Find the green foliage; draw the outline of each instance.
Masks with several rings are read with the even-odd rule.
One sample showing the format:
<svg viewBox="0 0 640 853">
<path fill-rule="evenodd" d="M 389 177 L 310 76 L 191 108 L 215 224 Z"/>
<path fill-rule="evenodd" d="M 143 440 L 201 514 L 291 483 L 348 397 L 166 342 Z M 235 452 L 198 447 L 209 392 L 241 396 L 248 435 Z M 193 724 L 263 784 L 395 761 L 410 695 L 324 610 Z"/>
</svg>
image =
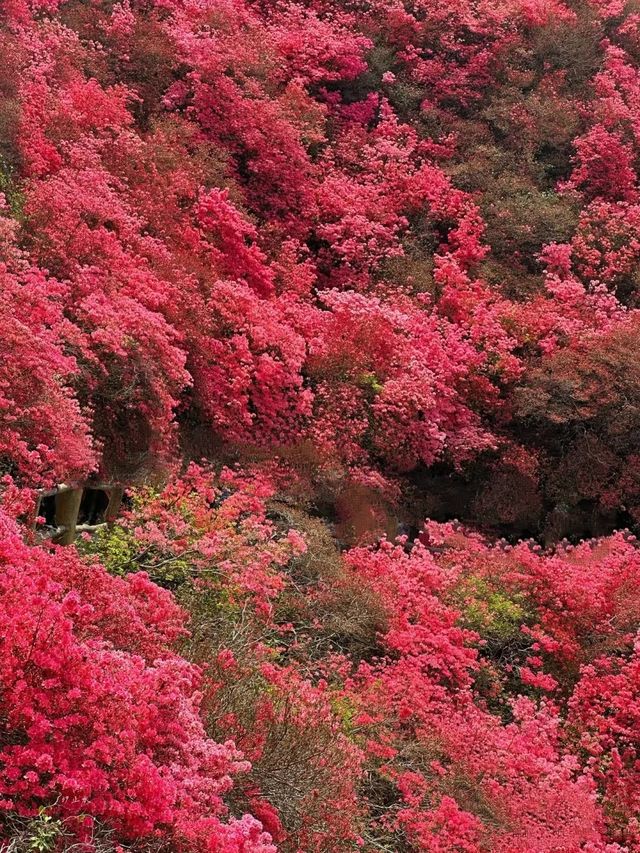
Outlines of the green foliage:
<svg viewBox="0 0 640 853">
<path fill-rule="evenodd" d="M 48 853 L 59 848 L 65 834 L 62 820 L 54 819 L 43 806 L 39 811 L 37 816 L 12 831 L 12 836 L 7 846 L 2 848 L 9 853 Z"/>
<path fill-rule="evenodd" d="M 193 574 L 188 545 L 183 548 L 179 554 L 163 550 L 159 547 L 149 547 L 146 543 L 138 541 L 134 530 L 126 521 L 108 526 L 97 531 L 91 539 L 85 542 L 78 542 L 78 546 L 82 553 L 95 556 L 111 574 L 122 575 L 138 571 L 146 571 L 156 583 L 170 589 L 176 589 L 190 579 Z M 157 491 L 148 488 L 132 493 L 133 513 L 142 511 L 159 495 Z M 176 517 L 188 524 L 193 524 L 194 518 L 186 500 L 176 503 L 174 510 Z"/>
<path fill-rule="evenodd" d="M 61 821 L 55 820 L 41 808 L 37 819 L 32 823 L 32 833 L 29 842 L 29 848 L 40 853 L 46 853 L 54 848 L 56 842 L 62 831 L 62 826 Z"/>
<path fill-rule="evenodd" d="M 361 388 L 372 391 L 371 392 L 375 395 L 379 394 L 383 389 L 383 385 L 378 380 L 375 374 L 371 372 L 364 372 L 358 378 L 358 383 Z"/>
<path fill-rule="evenodd" d="M 478 633 L 490 648 L 505 647 L 518 638 L 521 632 L 521 626 L 529 620 L 531 616 L 523 596 L 519 593 L 495 588 L 484 579 L 471 576 L 458 591 L 463 623 L 466 627 Z"/>
<path fill-rule="evenodd" d="M 185 584 L 179 591 L 178 598 L 182 606 L 188 611 L 190 620 L 190 633 L 185 650 L 189 658 L 200 663 L 211 661 L 220 650 L 229 648 L 236 654 L 242 654 L 252 639 L 255 626 L 247 616 L 238 600 L 234 600 L 232 593 L 229 589 L 222 586 L 215 588 L 209 585 L 197 588 L 190 584 Z"/>
<path fill-rule="evenodd" d="M 566 241 L 572 237 L 578 223 L 577 211 L 571 202 L 552 191 L 540 191 L 533 187 L 523 188 L 517 187 L 518 179 L 509 175 L 504 175 L 494 182 L 492 189 L 488 190 L 483 201 L 483 209 L 487 224 L 487 238 L 495 254 L 501 257 L 511 257 L 515 254 L 524 261 L 528 269 L 537 270 L 537 256 L 545 243 Z"/>
<path fill-rule="evenodd" d="M 79 540 L 78 547 L 83 553 L 97 556 L 100 561 L 111 574 L 122 575 L 137 569 L 135 562 L 138 550 L 135 539 L 131 532 L 117 524 L 98 530 L 91 539 L 85 542 Z"/>
<path fill-rule="evenodd" d="M 21 221 L 23 217 L 24 195 L 21 191 L 17 183 L 13 168 L 7 160 L 0 153 L 0 191 L 4 196 L 8 205 L 11 214 L 16 220 Z"/>
<path fill-rule="evenodd" d="M 355 719 L 358 712 L 356 705 L 350 699 L 347 695 L 335 695 L 331 697 L 331 707 L 333 712 L 340 721 L 342 730 L 347 736 L 353 739 L 356 733 Z"/>
<path fill-rule="evenodd" d="M 83 552 L 95 555 L 111 574 L 122 575 L 138 571 L 146 571 L 153 581 L 166 588 L 175 589 L 185 583 L 191 576 L 192 570 L 187 551 L 181 554 L 158 554 L 140 544 L 132 531 L 124 527 L 114 525 L 97 532 L 90 542 L 80 546 Z"/>
</svg>

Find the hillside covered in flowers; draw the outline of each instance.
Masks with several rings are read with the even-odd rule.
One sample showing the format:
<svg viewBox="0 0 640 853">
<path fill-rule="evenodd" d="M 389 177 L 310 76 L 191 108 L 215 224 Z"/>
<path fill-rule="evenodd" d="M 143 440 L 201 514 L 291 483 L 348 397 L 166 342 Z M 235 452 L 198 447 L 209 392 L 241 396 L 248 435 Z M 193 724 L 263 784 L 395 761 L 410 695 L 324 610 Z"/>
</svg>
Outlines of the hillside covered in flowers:
<svg viewBox="0 0 640 853">
<path fill-rule="evenodd" d="M 640 6 L 633 0 L 57 0 L 1 0 L 0 5 L 0 852 L 9 853 L 640 853 L 640 437 Z M 125 495 L 120 512 L 76 509 L 72 529 L 57 526 L 58 498 L 102 485 Z"/>
</svg>

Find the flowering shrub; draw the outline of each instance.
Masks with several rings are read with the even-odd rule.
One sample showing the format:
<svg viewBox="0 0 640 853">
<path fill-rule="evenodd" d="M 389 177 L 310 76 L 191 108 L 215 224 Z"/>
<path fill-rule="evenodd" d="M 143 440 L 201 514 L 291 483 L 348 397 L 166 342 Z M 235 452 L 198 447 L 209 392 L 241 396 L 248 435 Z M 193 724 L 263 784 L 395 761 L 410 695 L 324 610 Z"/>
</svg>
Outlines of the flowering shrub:
<svg viewBox="0 0 640 853">
<path fill-rule="evenodd" d="M 544 456 L 532 435 L 523 435 L 513 392 L 539 356 L 566 350 L 635 321 L 637 75 L 634 63 L 634 16 L 614 21 L 604 6 L 577 14 L 559 3 L 547 6 L 518 0 L 498 8 L 411 3 L 403 10 L 385 0 L 365 8 L 337 8 L 328 0 L 296 3 L 95 3 L 90 15 L 78 0 L 42 4 L 15 1 L 8 7 L 1 45 L 16 73 L 1 76 L 0 171 L 7 270 L 6 313 L 28 314 L 23 331 L 7 329 L 6 391 L 3 469 L 24 483 L 100 476 L 132 483 L 157 478 L 183 455 L 301 449 L 316 460 L 315 481 L 377 479 L 381 483 L 437 465 L 485 481 L 496 457 L 516 446 L 536 460 L 539 487 L 518 516 L 550 531 L 557 506 Z M 624 499 L 610 492 L 589 532 L 597 532 L 608 511 L 623 513 Z M 485 523 L 487 502 L 471 501 L 471 515 Z M 39 309 L 26 309 L 25 276 Z"/>
<path fill-rule="evenodd" d="M 46 484 L 55 478 L 82 473 L 95 466 L 96 458 L 89 425 L 73 395 L 72 382 L 78 371 L 77 361 L 64 351 L 64 318 L 62 304 L 66 290 L 63 284 L 47 277 L 42 271 L 32 267 L 22 258 L 15 244 L 15 229 L 12 225 L 4 198 L 0 196 L 0 239 L 5 260 L 0 269 L 2 279 L 0 321 L 5 343 L 13 357 L 4 360 L 0 373 L 0 467 L 3 473 L 26 479 L 32 485 Z"/>
<path fill-rule="evenodd" d="M 630 532 L 640 522 L 639 309 L 640 16 L 622 2 L 373 0 L 348 4 L 327 0 L 6 0 L 0 22 L 0 532 L 1 829 L 11 849 L 168 849 L 190 853 L 332 853 L 360 850 L 489 853 L 640 853 L 637 712 L 638 551 Z M 36 489 L 91 480 L 132 487 L 125 513 L 73 548 L 39 547 L 26 524 Z M 424 516 L 465 522 L 426 524 Z"/>
<path fill-rule="evenodd" d="M 62 820 L 76 819 L 76 836 L 82 840 L 86 822 L 96 820 L 108 825 L 123 842 L 163 834 L 180 844 L 217 846 L 220 850 L 274 850 L 256 820 L 229 821 L 223 799 L 235 776 L 248 766 L 232 742 L 216 743 L 207 737 L 198 714 L 200 676 L 197 668 L 175 654 L 171 646 L 184 631 L 184 615 L 168 593 L 155 586 L 143 572 L 126 580 L 110 577 L 101 566 L 85 564 L 64 549 L 51 553 L 23 545 L 14 523 L 2 515 L 2 576 L 0 596 L 3 647 L 2 680 L 3 725 L 0 782 L 3 811 L 35 816 L 41 806 Z"/>
<path fill-rule="evenodd" d="M 493 545 L 455 525 L 426 524 L 419 540 L 352 548 L 341 557 L 322 526 L 287 506 L 277 494 L 278 472 L 223 473 L 221 480 L 193 467 L 188 475 L 158 494 L 139 495 L 124 521 L 88 547 L 105 555 L 114 572 L 146 567 L 160 582 L 173 587 L 191 614 L 192 635 L 184 649 L 205 667 L 203 708 L 208 729 L 217 743 L 232 738 L 249 762 L 227 797 L 233 809 L 254 813 L 282 851 L 349 849 L 353 843 L 411 850 L 567 850 L 617 851 L 634 848 L 632 723 L 626 703 L 633 668 L 624 662 L 634 646 L 640 603 L 634 580 L 640 556 L 634 539 L 623 535 L 546 554 L 530 543 Z M 600 717 L 619 705 L 621 717 L 607 732 Z M 626 792 L 613 813 L 611 808 L 621 784 Z M 614 771 L 617 754 L 624 755 L 624 770 Z M 288 527 L 294 518 L 302 534 Z"/>
<path fill-rule="evenodd" d="M 159 583 L 172 588 L 191 614 L 190 634 L 185 651 L 205 668 L 202 711 L 208 733 L 217 742 L 236 744 L 246 761 L 237 765 L 242 772 L 227 798 L 236 812 L 246 810 L 257 817 L 282 850 L 327 851 L 351 847 L 357 835 L 357 821 L 361 810 L 356 796 L 360 770 L 360 750 L 343 732 L 340 718 L 334 713 L 332 692 L 326 682 L 311 680 L 303 669 L 280 660 L 291 627 L 280 619 L 279 599 L 288 594 L 287 567 L 306 556 L 307 542 L 295 529 L 280 530 L 266 515 L 276 487 L 264 473 L 249 474 L 224 470 L 219 477 L 193 465 L 185 476 L 158 493 L 140 493 L 122 523 L 86 543 L 85 550 L 99 554 L 112 572 L 136 579 L 141 567 Z"/>
</svg>

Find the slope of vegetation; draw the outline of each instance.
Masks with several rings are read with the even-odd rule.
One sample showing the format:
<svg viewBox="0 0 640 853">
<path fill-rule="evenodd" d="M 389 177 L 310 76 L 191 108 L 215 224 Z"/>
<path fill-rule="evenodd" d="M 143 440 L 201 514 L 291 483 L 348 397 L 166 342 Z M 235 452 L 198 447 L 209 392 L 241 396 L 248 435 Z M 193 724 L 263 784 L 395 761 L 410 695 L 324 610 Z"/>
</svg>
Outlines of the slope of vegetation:
<svg viewBox="0 0 640 853">
<path fill-rule="evenodd" d="M 640 461 L 640 10 L 631 2 L 535 0 L 4 0 L 0 16 L 0 845 L 12 853 L 72 851 L 171 853 L 640 853 Z M 90 482 L 127 488 L 122 516 L 65 547 L 42 540 L 36 515 L 41 490 Z"/>
</svg>

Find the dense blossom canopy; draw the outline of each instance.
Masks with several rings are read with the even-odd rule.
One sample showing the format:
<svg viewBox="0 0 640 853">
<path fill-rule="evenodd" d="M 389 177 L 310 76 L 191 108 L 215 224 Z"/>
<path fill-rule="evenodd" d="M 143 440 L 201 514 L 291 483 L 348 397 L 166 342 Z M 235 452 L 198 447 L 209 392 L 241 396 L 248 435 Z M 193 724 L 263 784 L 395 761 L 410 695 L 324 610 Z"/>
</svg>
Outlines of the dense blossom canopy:
<svg viewBox="0 0 640 853">
<path fill-rule="evenodd" d="M 537 525 L 547 524 L 558 498 L 549 480 L 564 433 L 544 431 L 544 449 L 513 406 L 514 391 L 529 385 L 528 371 L 560 351 L 591 345 L 618 328 L 636 329 L 636 229 L 636 18 L 597 4 L 581 8 L 523 2 L 463 7 L 379 0 L 367 7 L 318 3 L 34 3 L 7 3 L 1 37 L 4 64 L 0 121 L 4 313 L 22 318 L 5 335 L 3 390 L 2 466 L 24 482 L 82 476 L 94 470 L 131 481 L 176 461 L 178 447 L 195 454 L 217 447 L 313 447 L 319 469 L 340 467 L 347 483 L 377 471 L 386 479 L 441 463 L 459 468 L 480 459 L 479 488 L 496 454 L 514 442 L 539 456 Z M 618 466 L 638 450 L 631 439 L 615 452 Z M 625 515 L 625 495 L 618 496 L 610 510 Z"/>
</svg>

